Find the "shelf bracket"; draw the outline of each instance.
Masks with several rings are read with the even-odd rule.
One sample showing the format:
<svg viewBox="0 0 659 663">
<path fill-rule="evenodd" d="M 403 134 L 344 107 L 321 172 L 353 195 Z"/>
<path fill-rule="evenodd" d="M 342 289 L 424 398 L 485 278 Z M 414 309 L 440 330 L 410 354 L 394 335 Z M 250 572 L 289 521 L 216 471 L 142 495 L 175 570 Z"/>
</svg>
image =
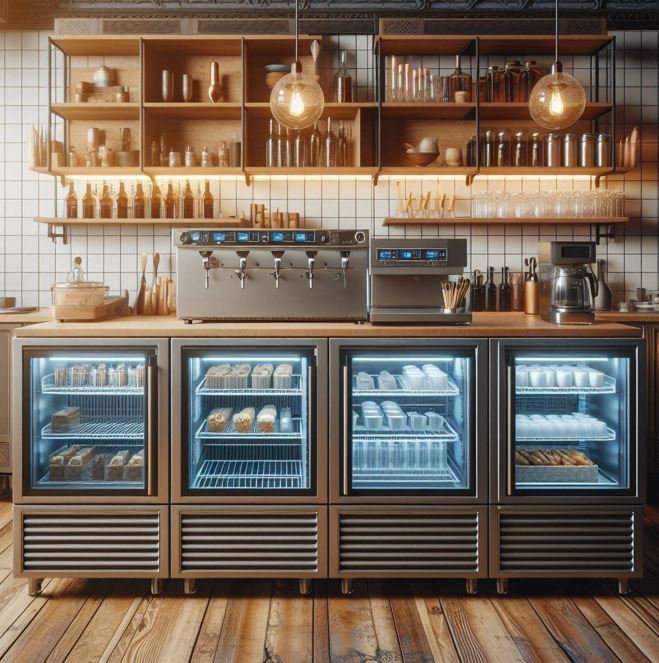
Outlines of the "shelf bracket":
<svg viewBox="0 0 659 663">
<path fill-rule="evenodd" d="M 245 180 L 245 185 L 249 187 L 251 184 L 251 179 L 249 174 L 247 171 L 243 171 L 243 173 Z"/>
<path fill-rule="evenodd" d="M 380 171 L 377 171 L 373 174 L 372 179 L 372 183 L 374 187 L 378 185 Z"/>
<path fill-rule="evenodd" d="M 60 238 L 65 246 L 67 243 L 67 232 L 65 224 L 52 224 L 48 223 L 48 236 L 54 244 Z"/>
<path fill-rule="evenodd" d="M 465 178 L 465 182 L 466 186 L 471 186 L 477 173 L 477 171 L 473 171 L 475 172 L 468 173 Z"/>
<path fill-rule="evenodd" d="M 596 224 L 596 244 L 600 246 L 600 240 L 615 239 L 615 224 Z M 602 228 L 606 229 L 603 233 Z"/>
</svg>

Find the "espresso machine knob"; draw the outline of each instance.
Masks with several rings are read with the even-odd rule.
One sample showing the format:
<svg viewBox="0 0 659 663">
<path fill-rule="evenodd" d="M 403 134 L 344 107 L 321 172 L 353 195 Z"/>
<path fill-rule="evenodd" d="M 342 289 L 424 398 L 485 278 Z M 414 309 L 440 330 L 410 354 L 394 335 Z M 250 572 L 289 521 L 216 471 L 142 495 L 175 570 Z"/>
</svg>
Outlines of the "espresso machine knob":
<svg viewBox="0 0 659 663">
<path fill-rule="evenodd" d="M 191 237 L 189 232 L 182 232 L 179 239 L 182 244 L 190 244 L 191 242 Z"/>
<path fill-rule="evenodd" d="M 356 242 L 360 244 L 364 243 L 366 239 L 366 234 L 362 231 L 357 231 L 354 237 Z"/>
</svg>

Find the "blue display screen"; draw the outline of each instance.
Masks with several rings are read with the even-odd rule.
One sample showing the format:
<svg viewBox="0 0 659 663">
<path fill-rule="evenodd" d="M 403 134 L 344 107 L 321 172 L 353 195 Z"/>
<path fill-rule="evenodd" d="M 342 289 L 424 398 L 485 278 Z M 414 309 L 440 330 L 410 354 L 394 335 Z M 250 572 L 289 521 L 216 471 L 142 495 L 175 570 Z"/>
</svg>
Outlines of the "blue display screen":
<svg viewBox="0 0 659 663">
<path fill-rule="evenodd" d="M 399 259 L 404 260 L 414 260 L 418 259 L 418 251 L 406 249 L 398 250 Z"/>
<path fill-rule="evenodd" d="M 314 232 L 295 232 L 294 242 L 313 242 L 314 238 Z"/>
<path fill-rule="evenodd" d="M 248 242 L 249 240 L 249 233 L 247 232 L 238 232 L 237 237 L 237 241 L 242 242 Z"/>
<path fill-rule="evenodd" d="M 193 242 L 204 242 L 208 240 L 208 233 L 204 232 L 197 231 L 193 231 L 192 233 L 191 231 L 191 238 Z"/>
<path fill-rule="evenodd" d="M 273 232 L 271 236 L 272 241 L 279 242 L 285 241 L 284 240 L 284 233 L 282 232 Z"/>
<path fill-rule="evenodd" d="M 226 241 L 226 233 L 224 232 L 213 232 L 212 234 L 212 238 L 214 242 L 222 242 Z"/>
<path fill-rule="evenodd" d="M 397 256 L 395 250 L 387 249 L 378 249 L 377 253 L 377 257 L 378 261 L 388 261 L 395 260 Z"/>
<path fill-rule="evenodd" d="M 430 249 L 422 251 L 422 259 L 429 261 L 444 262 L 447 260 L 447 248 L 441 248 L 439 249 Z"/>
</svg>

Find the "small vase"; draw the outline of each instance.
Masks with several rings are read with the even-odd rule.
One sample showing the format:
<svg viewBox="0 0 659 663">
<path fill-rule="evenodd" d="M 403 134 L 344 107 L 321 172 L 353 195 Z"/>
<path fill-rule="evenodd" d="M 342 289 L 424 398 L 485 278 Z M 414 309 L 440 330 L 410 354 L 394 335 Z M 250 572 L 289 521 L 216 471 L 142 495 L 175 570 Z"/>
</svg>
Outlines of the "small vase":
<svg viewBox="0 0 659 663">
<path fill-rule="evenodd" d="M 182 97 L 184 102 L 188 103 L 192 101 L 193 95 L 193 80 L 191 76 L 187 74 L 182 74 Z"/>
<path fill-rule="evenodd" d="M 211 73 L 211 82 L 208 90 L 210 101 L 213 103 L 224 101 L 224 91 L 220 80 L 219 69 L 219 64 L 216 62 L 211 62 L 210 75 Z"/>
<path fill-rule="evenodd" d="M 594 302 L 596 312 L 597 311 L 607 311 L 611 310 L 612 302 L 612 291 L 606 279 L 606 261 L 602 259 L 597 259 L 597 266 L 598 292 Z"/>
<path fill-rule="evenodd" d="M 162 101 L 166 103 L 168 102 L 172 102 L 174 98 L 174 75 L 172 71 L 168 70 L 162 70 L 162 88 L 161 92 L 162 96 Z"/>
</svg>

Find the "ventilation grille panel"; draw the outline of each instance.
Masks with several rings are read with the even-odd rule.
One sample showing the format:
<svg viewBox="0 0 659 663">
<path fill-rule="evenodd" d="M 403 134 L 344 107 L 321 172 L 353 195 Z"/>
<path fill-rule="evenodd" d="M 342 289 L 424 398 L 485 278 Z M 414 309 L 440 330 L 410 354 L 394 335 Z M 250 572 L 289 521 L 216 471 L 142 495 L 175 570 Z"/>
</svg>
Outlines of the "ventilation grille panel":
<svg viewBox="0 0 659 663">
<path fill-rule="evenodd" d="M 159 571 L 160 564 L 159 547 L 160 531 L 159 514 L 73 515 L 35 514 L 27 513 L 23 515 L 23 563 L 25 571 L 76 572 L 126 572 L 135 573 L 144 572 L 153 573 Z"/>
<path fill-rule="evenodd" d="M 340 570 L 346 572 L 377 572 L 399 574 L 409 572 L 418 573 L 477 572 L 479 568 L 479 516 L 477 512 L 458 514 L 421 514 L 412 512 L 408 515 L 398 514 L 379 514 L 375 515 L 343 513 L 339 514 L 340 538 Z"/>
<path fill-rule="evenodd" d="M 181 518 L 181 531 L 180 538 L 182 571 L 207 571 L 222 572 L 315 573 L 319 571 L 318 537 L 318 517 L 316 513 L 300 514 L 245 514 L 241 515 L 221 514 L 208 515 L 182 513 Z"/>
<path fill-rule="evenodd" d="M 610 571 L 629 572 L 634 570 L 634 512 L 603 514 L 559 512 L 551 514 L 521 513 L 504 512 L 499 515 L 500 539 L 499 550 L 501 571 L 525 572 Z"/>
</svg>

